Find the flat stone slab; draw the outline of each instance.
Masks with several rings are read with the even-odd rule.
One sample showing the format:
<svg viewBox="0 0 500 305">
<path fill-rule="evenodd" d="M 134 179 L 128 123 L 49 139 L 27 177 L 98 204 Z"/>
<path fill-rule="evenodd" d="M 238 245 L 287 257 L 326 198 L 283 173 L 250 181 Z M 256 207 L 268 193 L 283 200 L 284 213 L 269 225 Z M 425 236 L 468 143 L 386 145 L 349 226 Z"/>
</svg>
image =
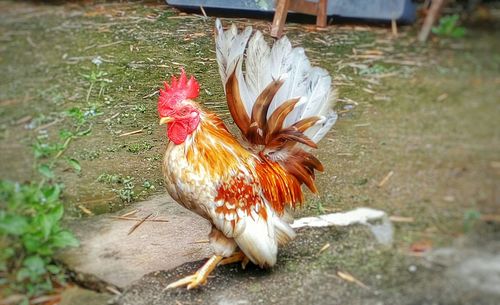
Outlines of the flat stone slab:
<svg viewBox="0 0 500 305">
<path fill-rule="evenodd" d="M 90 290 L 80 288 L 80 287 L 75 286 L 68 289 L 65 289 L 61 295 L 61 300 L 59 305 L 102 305 L 106 304 L 112 298 L 112 294 L 100 293 Z"/>
<path fill-rule="evenodd" d="M 80 241 L 80 247 L 66 250 L 58 258 L 78 275 L 78 279 L 90 288 L 102 290 L 102 285 L 113 285 L 122 289 L 146 274 L 159 270 L 169 270 L 190 261 L 196 261 L 210 256 L 212 252 L 208 243 L 200 243 L 200 240 L 207 240 L 210 229 L 209 223 L 205 220 L 180 206 L 166 195 L 154 197 L 147 201 L 138 203 L 126 209 L 113 214 L 106 214 L 72 221 L 67 225 L 75 234 Z M 149 219 L 164 219 L 169 222 L 160 222 L 146 221 L 136 228 L 132 233 L 128 234 L 131 229 L 139 221 L 111 218 L 138 209 L 136 213 L 129 217 L 142 218 L 152 213 Z"/>
</svg>

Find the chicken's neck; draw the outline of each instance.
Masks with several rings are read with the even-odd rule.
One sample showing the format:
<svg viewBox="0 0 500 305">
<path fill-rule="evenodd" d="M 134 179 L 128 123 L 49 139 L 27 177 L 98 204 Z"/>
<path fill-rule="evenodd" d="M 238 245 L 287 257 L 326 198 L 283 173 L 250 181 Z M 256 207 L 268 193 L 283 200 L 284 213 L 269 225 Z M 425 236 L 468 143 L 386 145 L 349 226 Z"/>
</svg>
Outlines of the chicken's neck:
<svg viewBox="0 0 500 305">
<path fill-rule="evenodd" d="M 171 149 L 181 149 L 188 162 L 193 166 L 197 167 L 201 166 L 208 170 L 213 176 L 221 175 L 228 170 L 235 169 L 243 163 L 248 164 L 253 163 L 255 156 L 241 145 L 238 141 L 228 130 L 222 120 L 213 113 L 205 112 L 200 114 L 200 122 L 196 129 L 189 135 L 183 143 L 177 145 L 172 142 L 169 145 Z"/>
</svg>

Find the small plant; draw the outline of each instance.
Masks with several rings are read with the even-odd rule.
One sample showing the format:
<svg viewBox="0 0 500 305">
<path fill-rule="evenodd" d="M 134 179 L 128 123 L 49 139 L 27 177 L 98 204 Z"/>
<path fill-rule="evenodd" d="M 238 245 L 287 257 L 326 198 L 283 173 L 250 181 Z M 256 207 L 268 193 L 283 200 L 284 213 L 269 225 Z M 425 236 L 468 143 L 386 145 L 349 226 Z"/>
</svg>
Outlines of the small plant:
<svg viewBox="0 0 500 305">
<path fill-rule="evenodd" d="M 25 294 L 27 298 L 48 292 L 53 289 L 53 283 L 64 283 L 64 274 L 61 268 L 53 262 L 52 257 L 57 250 L 71 246 L 77 246 L 78 242 L 72 234 L 59 225 L 64 211 L 63 205 L 59 199 L 62 188 L 59 184 L 48 185 L 22 184 L 6 181 L 0 181 L 0 246 L 2 250 L 0 256 L 0 272 L 2 281 L 0 287 L 4 287 L 0 294 L 20 293 Z"/>
<path fill-rule="evenodd" d="M 141 151 L 143 151 L 150 150 L 153 146 L 149 143 L 145 141 L 144 141 L 140 143 L 135 143 L 128 145 L 127 150 L 132 153 L 138 153 Z"/>
<path fill-rule="evenodd" d="M 140 105 L 135 105 L 132 110 L 137 112 L 144 113 L 146 112 L 146 106 L 142 104 L 138 104 Z"/>
<path fill-rule="evenodd" d="M 144 180 L 143 184 L 143 188 L 147 189 L 148 190 L 154 190 L 155 188 L 155 186 L 148 180 Z"/>
<path fill-rule="evenodd" d="M 123 186 L 121 189 L 115 191 L 123 201 L 128 203 L 132 202 L 135 198 L 134 185 L 135 187 L 134 182 L 133 183 L 134 178 L 128 176 L 122 180 L 124 181 L 122 182 Z"/>
<path fill-rule="evenodd" d="M 130 203 L 136 199 L 136 194 L 134 190 L 135 185 L 134 182 L 134 178 L 129 176 L 124 177 L 119 174 L 114 174 L 102 173 L 97 179 L 97 181 L 102 183 L 109 184 L 120 184 L 123 186 L 120 188 L 114 188 L 113 190 L 120 198 L 123 202 Z M 147 181 L 143 185 L 144 188 L 154 189 L 154 186 Z"/>
<path fill-rule="evenodd" d="M 391 72 L 393 69 L 387 67 L 383 65 L 376 63 L 374 64 L 369 66 L 365 68 L 360 69 L 359 74 L 360 75 L 374 75 L 386 73 Z"/>
<path fill-rule="evenodd" d="M 460 38 L 464 36 L 466 32 L 465 28 L 458 26 L 459 17 L 458 13 L 453 15 L 450 15 L 441 17 L 439 21 L 439 25 L 432 28 L 432 32 L 437 35 L 455 38 Z"/>
<path fill-rule="evenodd" d="M 465 211 L 464 216 L 464 223 L 463 221 L 464 231 L 467 233 L 471 231 L 478 219 L 479 220 L 481 217 L 481 215 L 479 211 L 472 209 Z"/>
<path fill-rule="evenodd" d="M 28 304 L 31 297 L 49 293 L 53 290 L 54 284 L 59 285 L 64 284 L 65 278 L 64 270 L 54 261 L 53 256 L 57 250 L 72 246 L 77 246 L 78 242 L 72 233 L 62 228 L 61 224 L 64 208 L 60 198 L 63 186 L 56 182 L 57 178 L 54 170 L 59 161 L 63 161 L 78 173 L 82 170 L 80 164 L 75 158 L 61 158 L 72 140 L 88 135 L 91 131 L 92 125 L 88 123 L 87 118 L 93 115 L 76 108 L 72 108 L 61 115 L 71 119 L 71 128 L 59 130 L 58 139 L 54 142 L 47 142 L 48 136 L 39 136 L 32 146 L 35 162 L 35 167 L 40 176 L 40 180 L 29 183 L 22 183 L 0 180 L 0 296 L 15 294 L 23 295 L 23 299 L 20 304 Z"/>
<path fill-rule="evenodd" d="M 103 173 L 97 179 L 98 182 L 109 184 L 121 183 L 123 182 L 123 178 L 121 175 L 117 174 L 113 174 Z"/>
<path fill-rule="evenodd" d="M 87 91 L 86 100 L 86 102 L 88 102 L 93 89 L 95 85 L 99 85 L 99 91 L 98 95 L 99 97 L 103 95 L 104 91 L 105 88 L 107 84 L 112 82 L 113 81 L 105 77 L 109 74 L 107 72 L 97 69 L 95 70 L 90 71 L 92 72 L 86 74 L 82 74 L 82 77 L 89 83 L 89 87 Z"/>
</svg>

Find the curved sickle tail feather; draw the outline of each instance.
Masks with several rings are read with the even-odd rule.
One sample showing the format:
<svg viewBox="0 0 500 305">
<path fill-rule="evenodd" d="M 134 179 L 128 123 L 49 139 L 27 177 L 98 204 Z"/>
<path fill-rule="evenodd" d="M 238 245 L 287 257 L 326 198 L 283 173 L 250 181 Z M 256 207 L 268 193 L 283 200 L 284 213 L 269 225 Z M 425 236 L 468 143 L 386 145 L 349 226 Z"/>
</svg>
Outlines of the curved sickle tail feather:
<svg viewBox="0 0 500 305">
<path fill-rule="evenodd" d="M 278 40 L 270 48 L 265 41 L 261 32 L 257 31 L 252 35 L 252 27 L 247 27 L 240 33 L 234 24 L 225 32 L 221 23 L 217 18 L 215 28 L 216 51 L 220 74 L 223 83 L 229 110 L 246 141 L 256 150 L 264 152 L 265 157 L 280 164 L 301 183 L 306 184 L 311 191 L 316 192 L 314 181 L 314 170 L 323 171 L 322 163 L 309 152 L 309 148 L 317 148 L 317 143 L 322 139 L 335 123 L 337 115 L 332 109 L 334 97 L 331 82 L 331 78 L 325 69 L 311 66 L 303 48 L 298 47 L 294 48 L 285 36 Z"/>
</svg>

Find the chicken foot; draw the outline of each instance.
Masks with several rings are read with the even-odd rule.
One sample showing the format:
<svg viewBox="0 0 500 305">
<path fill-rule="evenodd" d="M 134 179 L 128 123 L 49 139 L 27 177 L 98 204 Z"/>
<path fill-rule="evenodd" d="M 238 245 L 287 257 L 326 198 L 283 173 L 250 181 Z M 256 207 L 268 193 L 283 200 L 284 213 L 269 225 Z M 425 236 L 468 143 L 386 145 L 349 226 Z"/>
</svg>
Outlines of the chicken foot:
<svg viewBox="0 0 500 305">
<path fill-rule="evenodd" d="M 249 260 L 242 251 L 238 251 L 229 257 L 225 258 L 220 261 L 219 265 L 224 265 L 233 263 L 237 262 L 241 262 L 242 269 L 245 269 L 246 265 L 248 264 Z"/>
<path fill-rule="evenodd" d="M 188 276 L 170 284 L 165 289 L 170 289 L 179 287 L 187 285 L 187 290 L 198 287 L 201 283 L 202 285 L 206 284 L 208 276 L 215 268 L 224 257 L 217 255 L 213 255 L 207 262 L 192 275 Z"/>
</svg>

